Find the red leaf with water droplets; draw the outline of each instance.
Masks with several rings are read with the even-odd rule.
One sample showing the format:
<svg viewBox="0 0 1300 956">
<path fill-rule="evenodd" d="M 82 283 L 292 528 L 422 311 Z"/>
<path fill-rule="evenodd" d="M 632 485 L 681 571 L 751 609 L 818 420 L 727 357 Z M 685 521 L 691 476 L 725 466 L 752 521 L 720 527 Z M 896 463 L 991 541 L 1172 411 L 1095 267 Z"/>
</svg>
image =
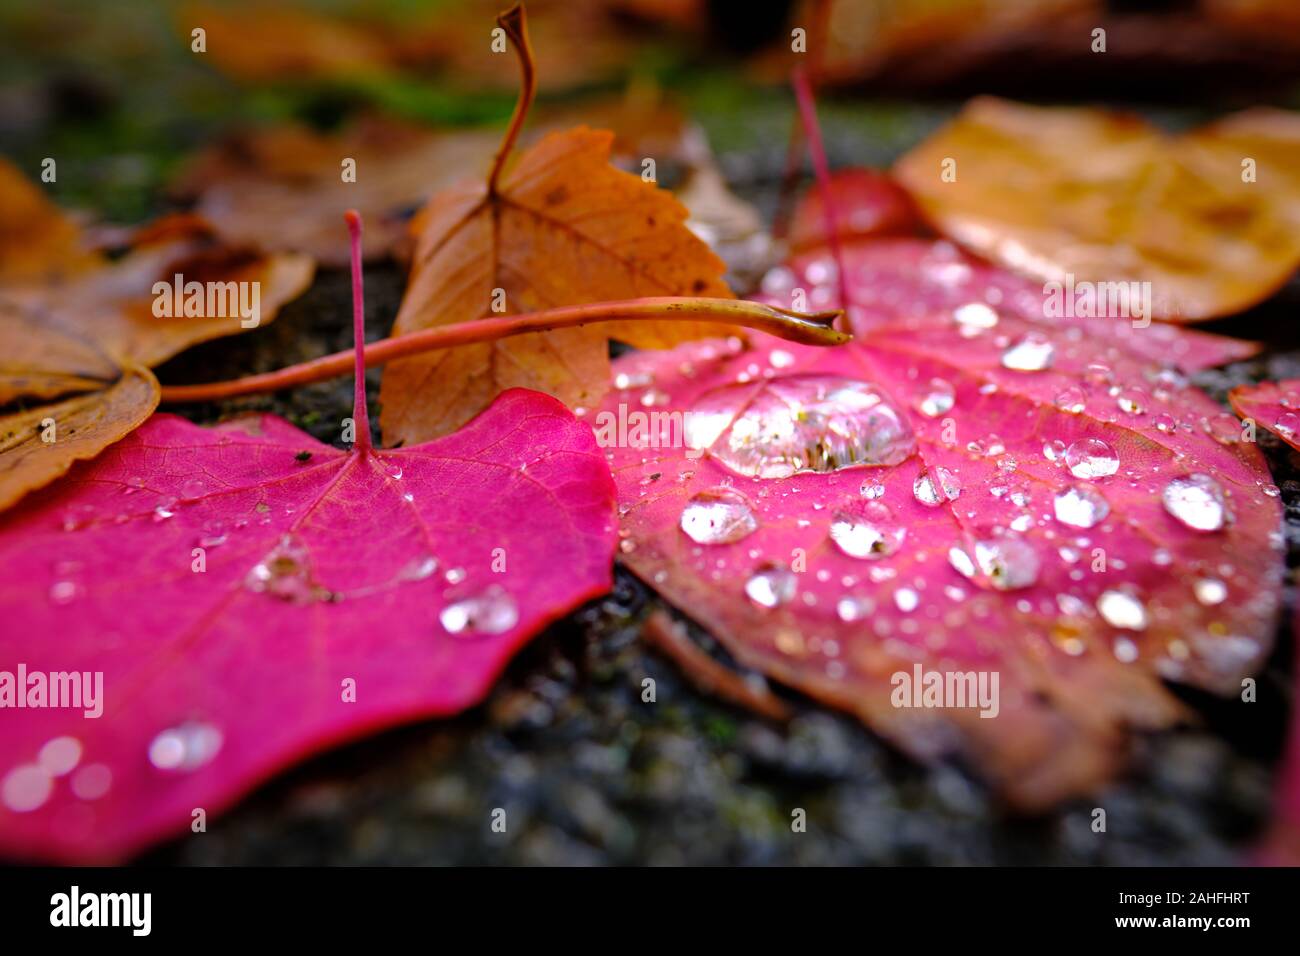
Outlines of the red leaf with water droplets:
<svg viewBox="0 0 1300 956">
<path fill-rule="evenodd" d="M 1252 421 L 1275 434 L 1291 447 L 1300 450 L 1300 378 L 1275 382 L 1262 382 L 1257 384 L 1237 386 L 1230 391 L 1229 402 L 1242 418 Z"/>
<path fill-rule="evenodd" d="M 612 480 L 589 430 L 558 402 L 541 393 L 510 389 L 459 432 L 426 444 L 391 450 L 371 449 L 363 390 L 356 395 L 356 445 L 347 452 L 320 443 L 274 415 L 204 429 L 171 415 L 156 415 L 134 433 L 0 519 L 0 614 L 6 624 L 0 640 L 0 855 L 80 862 L 114 860 L 184 827 L 198 806 L 214 814 L 275 772 L 325 747 L 405 720 L 456 713 L 480 701 L 512 655 L 542 627 L 610 587 L 614 541 Z M 7 709 L 34 693 L 18 668 L 30 675 L 88 674 L 92 701 L 77 708 Z M 354 244 L 355 319 L 360 340 L 359 248 Z"/>
<path fill-rule="evenodd" d="M 592 421 L 610 451 L 619 493 L 624 559 L 633 570 L 716 635 L 743 662 L 858 716 L 902 748 L 921 759 L 956 750 L 1015 804 L 1034 808 L 1093 788 L 1118 768 L 1130 729 L 1168 726 L 1186 715 L 1163 679 L 1231 694 L 1268 654 L 1279 596 L 1279 502 L 1260 454 L 1230 415 L 1155 358 L 1194 367 L 1221 359 L 1235 344 L 1158 327 L 1125 328 L 1113 319 L 1045 319 L 1040 288 L 970 258 L 945 242 L 884 239 L 845 247 L 856 342 L 822 351 L 755 336 L 750 344 L 712 342 L 619 359 L 615 391 Z M 801 257 L 765 283 L 772 300 L 789 305 L 794 289 L 805 289 L 812 307 L 835 302 L 835 265 L 822 253 Z M 983 707 L 894 706 L 926 703 L 923 688 L 932 675 L 969 675 L 997 700 Z"/>
<path fill-rule="evenodd" d="M 5 710 L 0 745 L 0 847 L 5 855 L 79 861 L 114 859 L 185 826 L 195 806 L 213 814 L 277 771 L 320 749 L 408 719 L 455 713 L 480 701 L 510 657 L 543 626 L 609 587 L 613 541 L 611 480 L 589 432 L 559 402 L 538 393 L 513 390 L 457 434 L 410 449 L 350 453 L 327 447 L 274 416 L 208 429 L 162 414 L 0 522 L 4 671 L 103 671 L 102 718 L 86 719 L 78 709 Z M 355 703 L 343 701 L 343 681 L 355 681 Z M 204 548 L 206 571 L 194 572 L 195 548 Z"/>
</svg>

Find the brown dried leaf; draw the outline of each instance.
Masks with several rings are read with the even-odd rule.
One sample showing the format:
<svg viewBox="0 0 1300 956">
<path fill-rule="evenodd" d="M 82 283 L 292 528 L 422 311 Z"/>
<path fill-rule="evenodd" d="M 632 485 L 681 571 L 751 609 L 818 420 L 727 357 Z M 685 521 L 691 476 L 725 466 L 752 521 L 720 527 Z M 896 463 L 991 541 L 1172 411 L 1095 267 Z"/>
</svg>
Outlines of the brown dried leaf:
<svg viewBox="0 0 1300 956">
<path fill-rule="evenodd" d="M 1267 298 L 1285 282 L 1300 262 L 1300 178 L 1300 124 L 1292 113 L 1255 111 L 1179 137 L 1170 137 L 1135 118 L 1092 109 L 1038 108 L 985 97 L 973 100 L 956 119 L 901 158 L 894 172 L 917 200 L 924 214 L 944 233 L 1003 266 L 1046 280 L 1063 281 L 1068 274 L 1090 282 L 1150 282 L 1154 317 L 1176 321 L 1194 321 L 1237 313 Z M 1257 160 L 1257 182 L 1243 182 L 1243 159 Z M 942 178 L 945 160 L 955 172 L 954 182 Z"/>
</svg>

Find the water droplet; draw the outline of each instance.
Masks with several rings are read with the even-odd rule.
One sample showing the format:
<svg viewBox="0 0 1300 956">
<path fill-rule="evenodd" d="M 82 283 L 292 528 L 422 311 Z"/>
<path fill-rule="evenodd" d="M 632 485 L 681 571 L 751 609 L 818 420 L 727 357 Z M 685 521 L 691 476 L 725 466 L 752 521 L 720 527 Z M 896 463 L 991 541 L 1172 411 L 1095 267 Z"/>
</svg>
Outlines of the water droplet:
<svg viewBox="0 0 1300 956">
<path fill-rule="evenodd" d="M 1075 414 L 1083 412 L 1086 407 L 1086 397 L 1081 387 L 1076 385 L 1070 385 L 1057 394 L 1054 400 L 1056 407 L 1069 413 Z"/>
<path fill-rule="evenodd" d="M 1111 475 L 1117 471 L 1119 466 L 1119 457 L 1109 444 L 1099 439 L 1089 438 L 1073 442 L 1066 451 L 1064 460 L 1069 471 L 1077 478 L 1094 479 Z"/>
<path fill-rule="evenodd" d="M 1284 437 L 1294 439 L 1300 430 L 1300 416 L 1293 412 L 1285 412 L 1277 418 L 1274 426 L 1276 431 Z"/>
<path fill-rule="evenodd" d="M 1085 380 L 1089 383 L 1095 385 L 1108 385 L 1113 379 L 1113 370 L 1107 365 L 1100 362 L 1095 362 L 1087 365 L 1085 369 Z"/>
<path fill-rule="evenodd" d="M 932 378 L 917 401 L 915 406 L 925 415 L 932 418 L 936 418 L 952 409 L 955 401 L 955 388 L 948 382 L 939 378 Z"/>
<path fill-rule="evenodd" d="M 1211 606 L 1220 604 L 1227 598 L 1228 592 L 1227 585 L 1221 580 L 1209 578 L 1203 578 L 1195 581 L 1193 587 L 1196 598 L 1202 605 Z"/>
<path fill-rule="evenodd" d="M 439 615 L 440 624 L 448 633 L 456 635 L 485 634 L 501 634 L 513 628 L 518 623 L 518 609 L 513 599 L 500 588 L 494 586 L 482 595 L 461 600 L 446 606 Z"/>
<path fill-rule="evenodd" d="M 965 549 L 959 545 L 955 545 L 949 548 L 948 556 L 951 566 L 966 578 L 973 578 L 976 573 L 976 568 L 972 559 Z"/>
<path fill-rule="evenodd" d="M 1200 531 L 1217 531 L 1224 526 L 1226 515 L 1226 507 L 1222 489 L 1216 480 L 1205 474 L 1193 474 L 1171 480 L 1164 488 L 1162 498 L 1165 510 L 1189 528 Z"/>
<path fill-rule="evenodd" d="M 385 463 L 384 470 L 389 477 L 394 480 L 401 480 L 403 476 L 403 469 L 400 463 L 390 461 Z"/>
<path fill-rule="evenodd" d="M 1064 524 L 1080 528 L 1090 528 L 1106 518 L 1110 510 L 1108 502 L 1097 490 L 1089 487 L 1076 485 L 1057 492 L 1054 498 L 1054 511 L 1056 519 Z"/>
<path fill-rule="evenodd" d="M 251 592 L 264 593 L 276 598 L 298 604 L 303 604 L 332 599 L 332 594 L 312 581 L 310 566 L 310 555 L 306 547 L 289 536 L 285 537 L 252 568 L 245 577 L 244 585 Z"/>
<path fill-rule="evenodd" d="M 1057 440 L 1051 440 L 1044 443 L 1043 448 L 1043 455 L 1049 462 L 1058 463 L 1064 460 L 1066 449 L 1064 442 Z"/>
<path fill-rule="evenodd" d="M 1139 631 L 1145 629 L 1148 619 L 1146 608 L 1133 594 L 1124 590 L 1108 589 L 1097 598 L 1096 607 L 1103 618 L 1110 626 L 1121 629 Z"/>
<path fill-rule="evenodd" d="M 6 808 L 17 813 L 29 812 L 37 809 L 47 801 L 52 790 L 53 782 L 51 775 L 42 767 L 36 764 L 25 764 L 14 767 L 6 776 L 0 786 L 0 798 Z"/>
<path fill-rule="evenodd" d="M 1153 422 L 1156 428 L 1162 433 L 1169 434 L 1173 432 L 1177 427 L 1177 422 L 1173 417 L 1167 414 L 1161 413 L 1154 417 Z"/>
<path fill-rule="evenodd" d="M 797 587 L 797 581 L 793 572 L 776 565 L 767 565 L 754 573 L 746 582 L 744 588 L 746 595 L 757 605 L 767 608 L 775 608 L 788 602 L 794 597 Z"/>
<path fill-rule="evenodd" d="M 769 379 L 757 393 L 748 386 L 726 386 L 706 394 L 684 419 L 685 442 L 690 448 L 707 451 L 731 470 L 747 476 L 777 478 L 804 471 L 828 472 L 856 465 L 895 465 L 915 452 L 915 437 L 906 419 L 875 385 L 857 380 L 826 376 L 793 375 Z"/>
<path fill-rule="evenodd" d="M 198 543 L 202 547 L 216 547 L 225 543 L 228 539 L 225 523 L 215 519 L 204 523 L 201 536 Z"/>
<path fill-rule="evenodd" d="M 37 762 L 50 776 L 61 777 L 72 771 L 80 761 L 82 753 L 82 745 L 75 737 L 62 736 L 49 740 L 43 745 L 38 754 Z"/>
<path fill-rule="evenodd" d="M 1120 410 L 1130 415 L 1140 415 L 1145 411 L 1148 400 L 1146 393 L 1140 388 L 1124 388 L 1117 394 L 1116 401 Z"/>
<path fill-rule="evenodd" d="M 639 373 L 632 373 L 620 372 L 614 376 L 614 388 L 621 390 L 628 390 L 636 388 L 643 388 L 653 383 L 653 374 L 643 372 Z"/>
<path fill-rule="evenodd" d="M 836 605 L 836 615 L 842 621 L 848 623 L 861 619 L 872 613 L 875 608 L 874 602 L 869 598 L 850 596 L 846 596 L 839 599 Z"/>
<path fill-rule="evenodd" d="M 906 528 L 894 520 L 891 510 L 881 502 L 869 501 L 848 506 L 834 515 L 830 530 L 830 536 L 841 552 L 850 557 L 864 559 L 875 559 L 889 556 L 898 550 L 906 536 Z"/>
<path fill-rule="evenodd" d="M 1017 536 L 1007 536 L 998 538 L 975 541 L 973 558 L 962 546 L 953 546 L 949 551 L 949 563 L 965 577 L 974 578 L 977 572 L 994 588 L 1000 590 L 1014 590 L 1032 586 L 1038 579 L 1040 564 L 1037 553 L 1030 543 Z"/>
<path fill-rule="evenodd" d="M 1225 412 L 1202 418 L 1200 422 L 1202 430 L 1216 441 L 1224 445 L 1233 445 L 1240 441 L 1243 426 L 1240 420 L 1234 415 Z"/>
<path fill-rule="evenodd" d="M 951 472 L 939 466 L 935 470 L 936 483 L 927 471 L 918 476 L 913 485 L 914 495 L 919 502 L 931 507 L 937 507 L 945 501 L 954 500 L 959 497 L 961 490 L 960 482 Z"/>
<path fill-rule="evenodd" d="M 398 575 L 399 579 L 405 581 L 417 581 L 429 578 L 437 571 L 439 565 L 436 559 L 430 555 L 414 558 L 403 567 Z"/>
<path fill-rule="evenodd" d="M 961 305 L 954 310 L 953 317 L 956 322 L 971 332 L 975 332 L 996 327 L 998 323 L 998 315 L 996 311 L 985 304 L 980 302 L 972 302 Z"/>
<path fill-rule="evenodd" d="M 870 480 L 862 484 L 860 491 L 863 497 L 873 500 L 881 498 L 885 492 L 885 487 L 880 481 Z"/>
<path fill-rule="evenodd" d="M 919 596 L 914 589 L 906 588 L 900 588 L 894 592 L 894 602 L 897 608 L 904 613 L 910 613 L 918 607 L 919 603 Z"/>
<path fill-rule="evenodd" d="M 190 772 L 212 761 L 223 745 L 223 733 L 214 725 L 200 721 L 188 721 L 160 732 L 149 745 L 148 756 L 150 763 L 159 770 Z"/>
<path fill-rule="evenodd" d="M 68 532 L 81 529 L 91 523 L 97 515 L 96 509 L 92 506 L 85 504 L 78 504 L 69 507 L 62 515 L 61 524 L 62 530 Z"/>
<path fill-rule="evenodd" d="M 1050 341 L 1035 333 L 1030 333 L 1004 351 L 1001 358 L 1001 363 L 1005 368 L 1018 371 L 1041 371 L 1051 367 L 1055 357 L 1055 348 Z"/>
<path fill-rule="evenodd" d="M 691 539 L 701 544 L 727 544 L 737 542 L 757 530 L 758 524 L 748 501 L 739 493 L 729 488 L 719 487 L 698 493 L 691 498 L 683 510 L 680 521 L 680 527 Z"/>
<path fill-rule="evenodd" d="M 1123 663 L 1130 663 L 1138 659 L 1139 651 L 1137 644 L 1129 638 L 1122 636 L 1118 636 L 1114 639 L 1113 646 L 1113 652 L 1116 659 Z"/>
<path fill-rule="evenodd" d="M 191 500 L 199 498 L 204 494 L 207 489 L 206 483 L 202 479 L 195 477 L 191 477 L 183 482 L 180 488 L 180 497 L 185 500 Z"/>
<path fill-rule="evenodd" d="M 77 599 L 83 592 L 82 586 L 73 580 L 61 580 L 53 583 L 49 590 L 49 597 L 51 602 L 57 605 L 67 605 Z"/>
<path fill-rule="evenodd" d="M 82 800 L 91 801 L 102 798 L 110 790 L 112 781 L 112 774 L 109 768 L 103 764 L 90 764 L 76 771 L 71 779 L 70 788 L 74 796 Z"/>
<path fill-rule="evenodd" d="M 169 519 L 174 516 L 177 503 L 177 498 L 170 496 L 165 496 L 160 498 L 153 511 L 153 521 L 163 521 Z"/>
</svg>

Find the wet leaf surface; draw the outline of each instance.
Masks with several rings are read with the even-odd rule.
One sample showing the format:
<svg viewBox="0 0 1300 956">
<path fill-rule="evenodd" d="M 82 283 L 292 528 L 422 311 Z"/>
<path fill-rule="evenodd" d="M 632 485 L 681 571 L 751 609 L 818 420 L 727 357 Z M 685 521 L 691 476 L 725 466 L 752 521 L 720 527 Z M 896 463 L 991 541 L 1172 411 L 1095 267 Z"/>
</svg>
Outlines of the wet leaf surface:
<svg viewBox="0 0 1300 956">
<path fill-rule="evenodd" d="M 1234 410 L 1245 420 L 1251 421 L 1276 435 L 1292 448 L 1300 449 L 1300 378 L 1275 382 L 1266 381 L 1234 388 L 1228 396 Z"/>
<path fill-rule="evenodd" d="M 1155 341 L 1185 346 L 1188 364 L 1224 358 L 1199 352 L 1216 344 L 1155 326 L 1100 337 L 1101 325 L 1043 319 L 1042 291 L 967 258 L 942 241 L 881 239 L 845 249 L 856 342 L 820 353 L 767 340 L 688 345 L 666 355 L 627 355 L 614 366 L 618 384 L 592 424 L 629 419 L 631 409 L 660 413 L 639 435 L 629 428 L 609 451 L 619 487 L 623 560 L 641 577 L 718 637 L 740 661 L 855 714 L 907 752 L 926 759 L 956 749 L 1014 803 L 1037 807 L 1094 788 L 1118 767 L 1128 729 L 1170 726 L 1186 714 L 1161 683 L 1165 678 L 1227 694 L 1267 656 L 1279 597 L 1277 491 L 1254 444 L 1243 442 L 1237 422 L 1175 371 L 1150 361 Z M 982 719 L 975 708 L 938 710 L 894 705 L 895 676 L 916 666 L 927 672 L 999 674 L 1001 701 L 997 717 Z M 836 264 L 824 252 L 799 259 L 764 283 L 773 302 L 788 302 L 798 289 L 819 305 L 834 302 Z"/>
<path fill-rule="evenodd" d="M 204 429 L 170 415 L 155 416 L 140 429 L 0 522 L 0 566 L 8 568 L 0 604 L 7 622 L 0 651 L 32 672 L 103 672 L 97 720 L 68 709 L 30 710 L 0 744 L 0 845 L 7 856 L 85 862 L 117 859 L 186 825 L 195 806 L 214 815 L 269 775 L 317 750 L 401 721 L 459 712 L 482 699 L 509 658 L 545 624 L 609 587 L 613 539 L 611 482 L 589 432 L 552 398 L 513 390 L 455 436 L 409 449 L 346 453 L 322 444 L 280 419 L 268 415 Z"/>
</svg>

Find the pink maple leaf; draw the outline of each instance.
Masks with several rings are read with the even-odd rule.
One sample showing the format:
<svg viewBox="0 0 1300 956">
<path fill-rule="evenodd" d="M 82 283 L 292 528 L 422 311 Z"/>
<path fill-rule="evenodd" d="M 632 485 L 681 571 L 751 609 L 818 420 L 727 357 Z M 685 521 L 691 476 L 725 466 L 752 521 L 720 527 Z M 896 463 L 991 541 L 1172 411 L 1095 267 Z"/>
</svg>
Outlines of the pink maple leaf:
<svg viewBox="0 0 1300 956">
<path fill-rule="evenodd" d="M 1300 379 L 1276 381 L 1234 387 L 1229 396 L 1230 403 L 1242 418 L 1254 422 L 1276 435 L 1293 448 L 1300 449 Z"/>
<path fill-rule="evenodd" d="M 1166 727 L 1186 715 L 1164 679 L 1232 694 L 1269 652 L 1280 589 L 1279 501 L 1261 455 L 1230 416 L 1179 372 L 1250 354 L 1253 345 L 1163 326 L 1138 328 L 1115 318 L 1049 317 L 1042 287 L 973 259 L 943 240 L 883 238 L 845 243 L 841 254 L 856 341 L 827 351 L 767 339 L 691 344 L 670 353 L 628 355 L 615 364 L 618 385 L 592 423 L 612 449 L 626 564 L 717 636 L 739 660 L 858 716 L 906 751 L 921 758 L 957 751 L 1015 804 L 1035 808 L 1094 788 L 1119 767 L 1130 729 Z M 764 299 L 783 306 L 830 307 L 838 303 L 838 263 L 822 249 L 801 256 L 767 278 Z M 986 706 L 932 706 L 900 690 L 932 675 L 997 679 L 996 700 Z M 659 413 L 633 428 L 633 410 Z"/>
<path fill-rule="evenodd" d="M 510 657 L 542 627 L 611 586 L 613 482 L 589 430 L 554 398 L 512 389 L 459 432 L 428 444 L 393 450 L 372 449 L 358 356 L 354 447 L 347 453 L 323 444 L 274 416 L 203 429 L 171 415 L 155 415 L 142 428 L 0 519 L 0 668 L 12 675 L 88 674 L 90 697 L 74 708 L 5 709 L 0 715 L 0 850 L 7 856 L 81 862 L 115 860 L 185 827 L 197 808 L 214 815 L 275 772 L 321 749 L 406 720 L 456 713 L 482 700 Z M 353 232 L 355 332 L 361 342 L 359 236 Z M 35 699 L 29 686 L 15 690 L 25 704 Z"/>
</svg>

